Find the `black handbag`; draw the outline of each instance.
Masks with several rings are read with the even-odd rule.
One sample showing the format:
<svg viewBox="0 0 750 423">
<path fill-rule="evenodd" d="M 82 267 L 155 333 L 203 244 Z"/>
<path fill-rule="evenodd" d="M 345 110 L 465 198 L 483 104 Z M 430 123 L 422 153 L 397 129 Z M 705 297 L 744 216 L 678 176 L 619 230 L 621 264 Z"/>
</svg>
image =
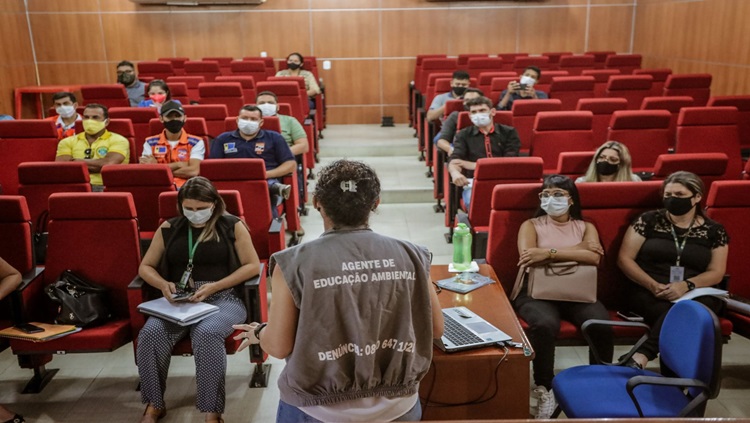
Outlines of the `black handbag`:
<svg viewBox="0 0 750 423">
<path fill-rule="evenodd" d="M 90 327 L 102 324 L 111 318 L 111 312 L 108 303 L 108 288 L 96 284 L 86 280 L 75 274 L 70 270 L 65 270 L 61 275 L 58 281 L 46 287 L 45 291 L 50 298 L 59 305 L 59 313 L 55 320 L 56 324 L 70 324 L 80 327 Z"/>
</svg>

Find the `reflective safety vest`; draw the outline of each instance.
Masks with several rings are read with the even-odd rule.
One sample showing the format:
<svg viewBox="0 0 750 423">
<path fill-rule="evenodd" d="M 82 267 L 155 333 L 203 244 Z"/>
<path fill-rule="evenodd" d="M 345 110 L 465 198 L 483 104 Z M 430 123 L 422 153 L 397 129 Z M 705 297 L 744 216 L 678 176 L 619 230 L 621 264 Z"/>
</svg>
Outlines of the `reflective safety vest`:
<svg viewBox="0 0 750 423">
<path fill-rule="evenodd" d="M 188 134 L 183 130 L 177 145 L 173 149 L 165 135 L 165 130 L 159 134 L 146 138 L 146 143 L 150 146 L 153 157 L 161 164 L 166 164 L 176 162 L 189 162 L 192 149 L 198 142 L 202 141 L 202 138 Z M 182 178 L 174 178 L 177 187 L 181 187 L 186 180 Z"/>
</svg>

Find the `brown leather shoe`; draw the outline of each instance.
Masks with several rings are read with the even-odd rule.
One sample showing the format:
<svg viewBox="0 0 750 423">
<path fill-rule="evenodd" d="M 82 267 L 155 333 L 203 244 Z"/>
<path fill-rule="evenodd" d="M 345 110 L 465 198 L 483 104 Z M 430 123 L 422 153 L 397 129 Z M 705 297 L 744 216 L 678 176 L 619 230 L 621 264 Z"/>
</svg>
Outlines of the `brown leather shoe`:
<svg viewBox="0 0 750 423">
<path fill-rule="evenodd" d="M 161 418 L 165 417 L 167 413 L 167 409 L 158 409 L 149 404 L 144 411 L 141 421 L 143 423 L 160 420 Z"/>
</svg>

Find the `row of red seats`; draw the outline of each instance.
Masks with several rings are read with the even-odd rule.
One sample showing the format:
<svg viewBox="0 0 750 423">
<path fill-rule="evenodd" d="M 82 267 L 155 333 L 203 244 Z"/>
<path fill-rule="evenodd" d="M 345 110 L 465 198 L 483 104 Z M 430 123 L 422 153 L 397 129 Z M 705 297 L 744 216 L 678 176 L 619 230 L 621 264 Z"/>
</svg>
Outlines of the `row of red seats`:
<svg viewBox="0 0 750 423">
<path fill-rule="evenodd" d="M 206 77 L 208 81 L 219 75 L 249 75 L 256 76 L 256 80 L 260 81 L 262 76 L 270 77 L 276 75 L 276 65 L 273 57 L 256 57 L 244 57 L 240 60 L 230 57 L 205 57 L 200 60 L 192 60 L 187 57 L 168 57 L 160 58 L 156 61 L 142 61 L 137 63 L 139 76 L 150 77 L 156 79 L 164 79 L 170 76 L 197 75 Z M 318 78 L 317 59 L 313 56 L 309 56 L 304 59 L 304 69 L 309 70 Z M 279 60 L 278 70 L 287 69 L 287 61 Z"/>
<path fill-rule="evenodd" d="M 56 281 L 62 271 L 67 269 L 109 288 L 113 319 L 106 324 L 41 344 L 13 339 L 10 344 L 22 368 L 34 369 L 34 375 L 23 392 L 40 392 L 56 372 L 44 369 L 54 354 L 112 351 L 136 338 L 146 319 L 136 309 L 138 304 L 153 297 L 153 291 L 134 282 L 141 256 L 138 228 L 139 220 L 131 193 L 67 193 L 53 193 L 49 198 L 49 233 L 46 265 L 43 270 L 34 267 L 30 215 L 24 196 L 0 196 L 0 225 L 4 241 L 0 247 L 0 255 L 25 275 L 24 283 L 14 294 L 14 320 L 52 322 L 57 310 L 44 294 L 44 287 Z M 220 191 L 230 212 L 242 218 L 250 228 L 256 250 L 265 264 L 273 252 L 283 249 L 283 223 L 270 217 L 270 204 L 262 161 L 251 165 L 235 166 L 227 173 L 236 175 L 238 170 L 243 171 L 231 183 L 236 190 Z M 244 287 L 245 303 L 248 308 L 248 322 L 267 318 L 266 272 L 261 272 L 259 277 L 247 282 Z M 159 197 L 160 219 L 165 220 L 176 215 L 176 192 L 164 192 Z M 256 372 L 264 370 L 261 365 L 266 357 L 258 348 L 250 351 L 251 360 L 259 364 Z M 187 338 L 175 347 L 172 354 L 184 354 L 192 352 Z M 234 353 L 239 345 L 230 335 L 226 344 L 228 353 Z M 231 179 L 218 177 L 214 182 L 220 190 Z M 249 207 L 241 192 L 253 193 L 253 201 Z M 254 169 L 252 176 L 247 169 Z"/>
</svg>

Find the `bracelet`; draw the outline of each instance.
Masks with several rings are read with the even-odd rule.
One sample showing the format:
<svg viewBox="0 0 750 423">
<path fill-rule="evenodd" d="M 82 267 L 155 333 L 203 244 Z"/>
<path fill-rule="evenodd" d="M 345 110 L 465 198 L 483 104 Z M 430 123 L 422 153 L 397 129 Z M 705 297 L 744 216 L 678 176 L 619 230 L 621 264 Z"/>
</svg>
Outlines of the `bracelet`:
<svg viewBox="0 0 750 423">
<path fill-rule="evenodd" d="M 256 327 L 254 331 L 254 335 L 259 342 L 260 340 L 260 333 L 267 325 L 267 323 L 262 323 Z"/>
</svg>

